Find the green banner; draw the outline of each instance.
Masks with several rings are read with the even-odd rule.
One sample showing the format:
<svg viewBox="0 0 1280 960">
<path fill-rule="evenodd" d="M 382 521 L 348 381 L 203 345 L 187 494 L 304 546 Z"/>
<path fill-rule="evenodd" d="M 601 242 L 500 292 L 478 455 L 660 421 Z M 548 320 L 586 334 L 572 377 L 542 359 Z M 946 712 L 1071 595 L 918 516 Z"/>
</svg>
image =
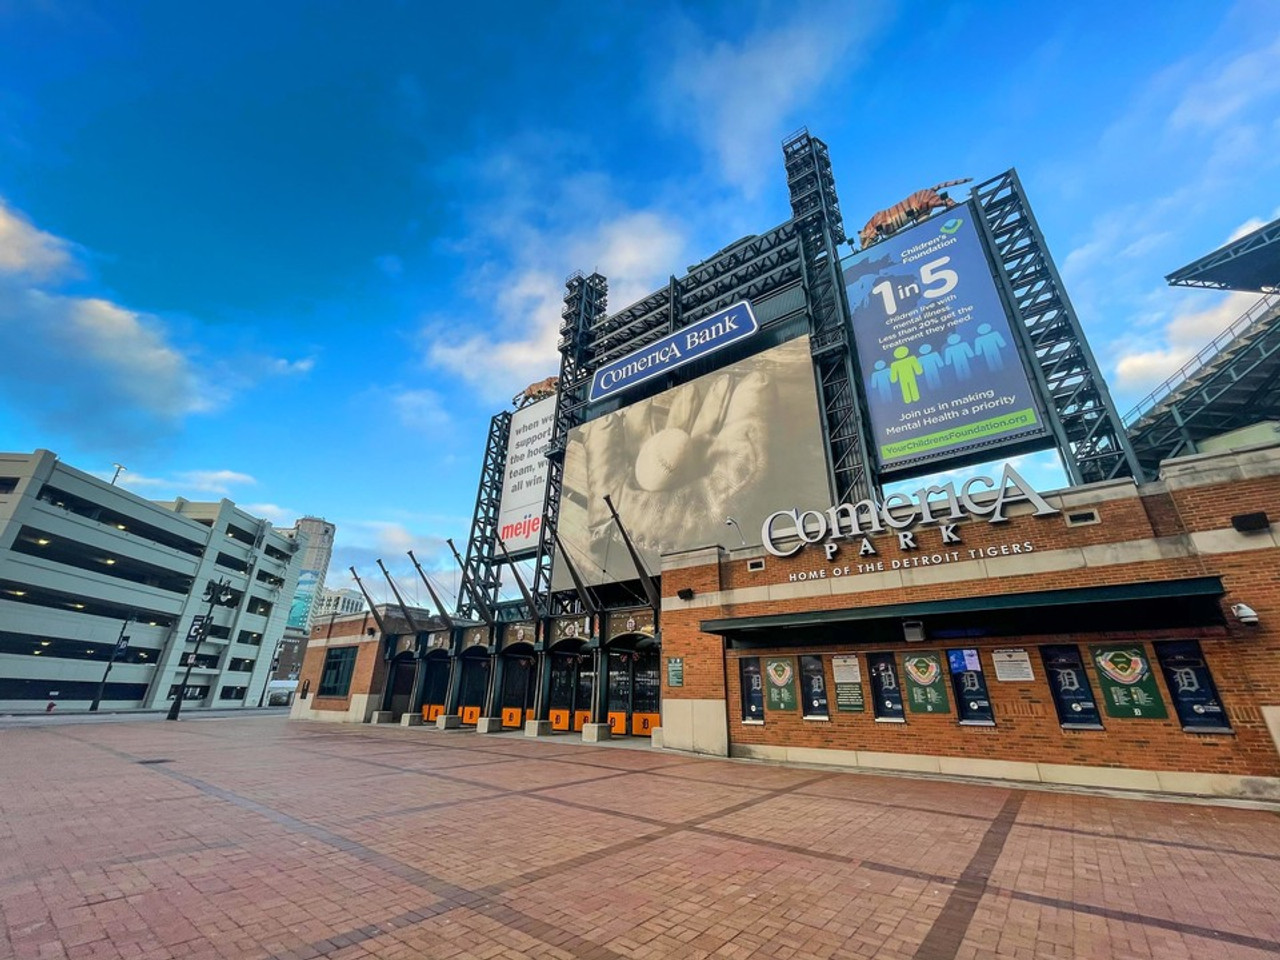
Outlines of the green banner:
<svg viewBox="0 0 1280 960">
<path fill-rule="evenodd" d="M 1034 426 L 1038 422 L 1033 408 L 1025 408 L 985 420 L 892 443 L 880 445 L 882 460 L 895 459 L 976 440 Z"/>
<path fill-rule="evenodd" d="M 790 658 L 770 659 L 765 660 L 766 698 L 767 709 L 772 711 L 795 710 L 798 704 L 796 690 L 796 673 L 794 660 Z"/>
<path fill-rule="evenodd" d="M 1141 647 L 1091 646 L 1091 652 L 1102 688 L 1105 708 L 1108 716 L 1119 718 L 1167 718 L 1167 710 L 1159 692 L 1149 659 Z"/>
<path fill-rule="evenodd" d="M 908 703 L 912 713 L 950 713 L 950 708 L 946 687 L 947 678 L 940 653 L 936 652 L 904 654 L 903 661 Z"/>
</svg>

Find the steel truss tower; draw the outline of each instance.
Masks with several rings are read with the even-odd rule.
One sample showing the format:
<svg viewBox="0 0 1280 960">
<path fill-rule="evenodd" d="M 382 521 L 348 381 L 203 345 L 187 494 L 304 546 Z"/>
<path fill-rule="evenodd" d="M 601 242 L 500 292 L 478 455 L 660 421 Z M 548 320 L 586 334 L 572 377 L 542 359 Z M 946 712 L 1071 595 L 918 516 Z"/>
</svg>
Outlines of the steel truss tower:
<svg viewBox="0 0 1280 960">
<path fill-rule="evenodd" d="M 975 187 L 973 194 L 982 210 L 985 228 L 998 259 L 1006 295 L 1015 313 L 1040 391 L 1047 401 L 1051 428 L 1072 485 L 1126 477 L 1143 480 L 1143 472 L 1040 232 L 1015 171 L 1010 170 Z"/>
<path fill-rule="evenodd" d="M 800 236 L 809 309 L 811 351 L 817 378 L 836 503 L 855 502 L 872 495 L 879 485 L 868 453 L 849 340 L 848 308 L 836 247 L 846 240 L 827 146 L 803 129 L 782 143 L 793 217 Z"/>
<path fill-rule="evenodd" d="M 492 418 L 484 455 L 473 520 L 465 554 L 463 574 L 458 594 L 457 611 L 460 617 L 478 620 L 483 608 L 494 610 L 498 602 L 500 577 L 495 555 L 498 515 L 512 414 L 505 411 Z"/>
<path fill-rule="evenodd" d="M 531 593 L 544 612 L 558 614 L 576 610 L 575 599 L 570 593 L 552 598 L 550 586 L 553 533 L 558 521 L 563 482 L 564 459 L 570 430 L 584 421 L 588 386 L 593 372 L 591 330 L 606 318 L 608 285 L 605 278 L 597 272 L 585 277 L 578 271 L 567 279 L 559 345 L 561 360 L 557 405 L 548 451 L 547 484 Z"/>
</svg>

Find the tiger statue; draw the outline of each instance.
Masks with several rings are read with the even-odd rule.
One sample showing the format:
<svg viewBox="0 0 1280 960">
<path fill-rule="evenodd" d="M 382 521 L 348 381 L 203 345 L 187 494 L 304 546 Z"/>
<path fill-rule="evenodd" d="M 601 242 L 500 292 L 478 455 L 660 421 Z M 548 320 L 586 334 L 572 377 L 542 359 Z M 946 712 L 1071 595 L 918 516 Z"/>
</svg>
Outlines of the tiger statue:
<svg viewBox="0 0 1280 960">
<path fill-rule="evenodd" d="M 943 190 L 948 187 L 970 182 L 972 178 L 964 178 L 940 183 L 930 188 L 916 191 L 900 202 L 874 214 L 860 232 L 859 239 L 863 250 L 897 232 L 913 222 L 939 209 L 950 209 L 956 205 Z"/>
<path fill-rule="evenodd" d="M 555 376 L 551 376 L 531 384 L 512 398 L 512 405 L 519 409 L 538 401 L 556 395 L 559 383 L 559 378 Z"/>
</svg>

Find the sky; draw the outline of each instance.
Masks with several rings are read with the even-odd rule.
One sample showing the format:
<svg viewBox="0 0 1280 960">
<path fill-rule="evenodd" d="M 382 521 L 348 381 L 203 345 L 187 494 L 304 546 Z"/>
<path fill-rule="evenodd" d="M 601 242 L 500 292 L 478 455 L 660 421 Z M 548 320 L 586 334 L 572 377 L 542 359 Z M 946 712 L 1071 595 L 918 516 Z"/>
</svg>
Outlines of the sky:
<svg viewBox="0 0 1280 960">
<path fill-rule="evenodd" d="M 789 219 L 780 142 L 802 126 L 828 144 L 847 232 L 916 189 L 963 176 L 981 181 L 1015 166 L 1119 409 L 1126 411 L 1246 310 L 1253 297 L 1168 287 L 1163 275 L 1280 215 L 1280 11 L 1273 0 L 1228 4 L 784 2 L 622 3 L 237 2 L 0 0 L 0 451 L 52 450 L 72 466 L 106 477 L 147 498 L 229 499 L 281 526 L 314 514 L 338 525 L 328 587 L 350 587 L 349 564 L 374 577 L 381 556 L 418 601 L 404 552 L 411 548 L 447 589 L 456 583 L 446 537 L 465 549 L 489 422 L 528 384 L 559 371 L 556 344 L 565 277 L 578 270 L 606 275 L 615 312 L 736 239 Z"/>
</svg>

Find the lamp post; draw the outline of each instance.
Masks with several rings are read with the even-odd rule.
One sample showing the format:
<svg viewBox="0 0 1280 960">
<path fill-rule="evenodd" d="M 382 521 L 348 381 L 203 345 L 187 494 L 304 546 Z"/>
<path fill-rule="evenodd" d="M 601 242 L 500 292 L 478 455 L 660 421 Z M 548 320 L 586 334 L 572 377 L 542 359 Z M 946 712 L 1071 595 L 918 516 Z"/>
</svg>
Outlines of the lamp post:
<svg viewBox="0 0 1280 960">
<path fill-rule="evenodd" d="M 118 638 L 114 646 L 93 700 L 89 708 L 89 712 L 96 712 L 99 707 L 104 691 L 107 678 L 114 664 L 121 654 L 128 648 L 129 637 L 125 635 L 125 631 L 134 618 L 132 613 L 123 622 Z"/>
<path fill-rule="evenodd" d="M 278 667 L 284 641 L 283 636 L 277 643 L 271 663 L 269 672 L 263 686 L 258 705 L 259 709 L 263 706 L 266 699 L 266 695 L 271 682 Z"/>
<path fill-rule="evenodd" d="M 196 638 L 195 648 L 188 656 L 185 675 L 167 715 L 167 720 L 178 720 L 191 672 L 203 641 L 209 635 L 214 607 L 220 604 L 227 604 L 233 596 L 229 582 L 220 578 L 217 582 L 211 580 L 207 583 L 203 599 L 207 600 L 209 604 L 207 611 Z"/>
</svg>

